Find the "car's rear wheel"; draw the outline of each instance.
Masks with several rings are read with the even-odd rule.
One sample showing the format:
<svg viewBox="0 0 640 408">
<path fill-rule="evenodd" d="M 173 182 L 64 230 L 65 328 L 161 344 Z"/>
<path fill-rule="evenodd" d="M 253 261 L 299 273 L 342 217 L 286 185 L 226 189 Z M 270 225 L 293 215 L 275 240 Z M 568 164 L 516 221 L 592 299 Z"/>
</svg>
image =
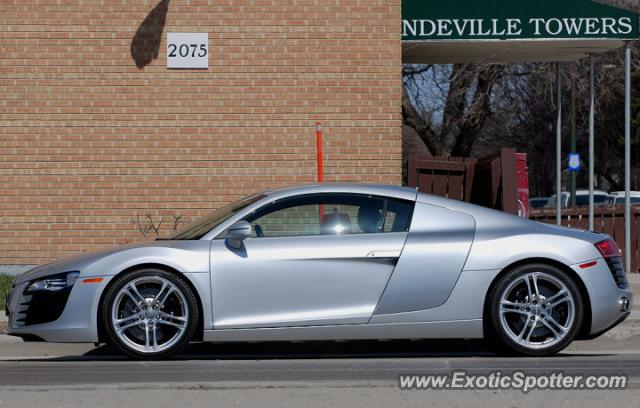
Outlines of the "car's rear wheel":
<svg viewBox="0 0 640 408">
<path fill-rule="evenodd" d="M 198 312 L 197 301 L 190 287 L 179 277 L 166 271 L 155 269 L 144 269 L 121 276 L 114 283 L 105 295 L 102 307 L 102 318 L 109 343 L 133 358 L 144 359 L 161 359 L 170 357 L 178 353 L 189 343 L 195 332 L 198 320 Z"/>
<path fill-rule="evenodd" d="M 584 303 L 579 289 L 573 279 L 560 269 L 547 264 L 533 264 L 518 267 L 502 276 L 491 292 L 489 306 L 491 330 L 496 340 L 510 351 L 520 355 L 533 356 L 543 356 L 552 355 L 566 348 L 576 336 L 581 326 L 584 313 Z"/>
</svg>

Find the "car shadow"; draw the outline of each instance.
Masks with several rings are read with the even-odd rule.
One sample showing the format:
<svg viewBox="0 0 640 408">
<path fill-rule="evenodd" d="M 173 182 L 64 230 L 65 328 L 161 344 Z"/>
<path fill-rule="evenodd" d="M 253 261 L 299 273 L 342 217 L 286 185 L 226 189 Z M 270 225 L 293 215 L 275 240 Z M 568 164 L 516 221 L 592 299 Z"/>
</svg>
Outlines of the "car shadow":
<svg viewBox="0 0 640 408">
<path fill-rule="evenodd" d="M 300 359 L 359 359 L 404 358 L 408 359 L 419 358 L 475 358 L 508 357 L 495 351 L 492 345 L 482 340 L 400 340 L 392 341 L 302 342 L 232 343 L 195 343 L 190 345 L 179 355 L 169 360 L 173 361 L 214 360 L 277 360 Z M 116 361 L 128 361 L 129 359 L 110 346 L 102 345 L 80 356 L 67 356 L 36 360 L 40 361 L 99 361 L 103 360 Z M 558 358 L 570 358 L 584 355 L 565 352 L 554 357 Z M 611 354 L 590 354 L 590 356 L 606 356 Z"/>
</svg>

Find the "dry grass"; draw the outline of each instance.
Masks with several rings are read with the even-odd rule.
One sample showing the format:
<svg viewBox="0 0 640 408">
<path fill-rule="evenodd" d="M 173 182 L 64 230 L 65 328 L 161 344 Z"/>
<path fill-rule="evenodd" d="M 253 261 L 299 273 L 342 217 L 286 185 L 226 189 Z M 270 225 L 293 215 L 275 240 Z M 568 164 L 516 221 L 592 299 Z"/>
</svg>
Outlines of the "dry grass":
<svg viewBox="0 0 640 408">
<path fill-rule="evenodd" d="M 5 310 L 5 301 L 6 295 L 10 290 L 15 277 L 11 276 L 5 275 L 0 274 L 0 310 Z"/>
</svg>

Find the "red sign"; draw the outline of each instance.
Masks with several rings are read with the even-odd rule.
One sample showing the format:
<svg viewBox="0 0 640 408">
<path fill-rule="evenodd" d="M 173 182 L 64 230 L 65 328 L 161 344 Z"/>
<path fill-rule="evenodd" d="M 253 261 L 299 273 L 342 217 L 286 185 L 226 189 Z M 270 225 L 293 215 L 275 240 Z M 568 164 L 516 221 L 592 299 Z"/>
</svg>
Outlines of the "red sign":
<svg viewBox="0 0 640 408">
<path fill-rule="evenodd" d="M 527 159 L 526 153 L 516 153 L 517 161 L 517 175 L 518 197 L 518 216 L 525 218 L 529 218 L 529 197 L 530 197 L 528 176 Z"/>
</svg>

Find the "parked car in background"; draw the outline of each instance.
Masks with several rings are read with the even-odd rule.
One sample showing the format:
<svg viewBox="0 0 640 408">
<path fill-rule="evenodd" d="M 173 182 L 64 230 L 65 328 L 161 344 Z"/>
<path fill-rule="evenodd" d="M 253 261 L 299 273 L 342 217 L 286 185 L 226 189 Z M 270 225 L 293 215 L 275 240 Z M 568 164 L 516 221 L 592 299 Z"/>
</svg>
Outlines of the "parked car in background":
<svg viewBox="0 0 640 408">
<path fill-rule="evenodd" d="M 589 190 L 578 190 L 576 193 L 576 206 L 580 207 L 589 205 Z M 594 201 L 596 206 L 607 205 L 609 201 L 609 194 L 605 192 L 596 190 L 594 193 Z M 561 197 L 561 204 L 562 208 L 566 208 L 570 206 L 571 196 L 570 192 L 562 192 Z M 549 199 L 546 205 L 547 208 L 556 208 L 556 196 L 554 193 Z"/>
<path fill-rule="evenodd" d="M 549 198 L 545 197 L 543 198 L 539 197 L 537 198 L 530 198 L 529 203 L 530 210 L 531 209 L 535 209 L 542 208 L 546 206 L 548 201 L 549 201 Z"/>
<path fill-rule="evenodd" d="M 609 199 L 608 204 L 616 206 L 623 206 L 625 203 L 625 191 L 619 192 L 611 192 Z M 636 191 L 631 191 L 631 204 L 640 204 L 640 192 Z"/>
</svg>

